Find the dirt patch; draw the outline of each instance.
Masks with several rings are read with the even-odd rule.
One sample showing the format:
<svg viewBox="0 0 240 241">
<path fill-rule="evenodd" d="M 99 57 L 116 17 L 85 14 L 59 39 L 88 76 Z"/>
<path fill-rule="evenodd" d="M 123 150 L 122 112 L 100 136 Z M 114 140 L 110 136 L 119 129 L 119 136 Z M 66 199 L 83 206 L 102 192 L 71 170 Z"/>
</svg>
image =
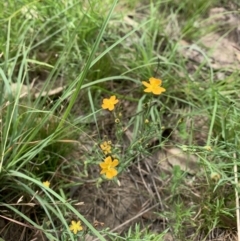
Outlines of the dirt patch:
<svg viewBox="0 0 240 241">
<path fill-rule="evenodd" d="M 159 232 L 162 231 L 163 224 L 164 220 L 154 212 L 159 212 L 163 209 L 163 205 L 161 197 L 161 191 L 164 187 L 164 186 L 157 173 L 157 169 L 153 170 L 154 162 L 157 168 L 157 160 L 144 160 L 144 166 L 139 162 L 132 165 L 127 172 L 119 176 L 117 183 L 113 182 L 106 182 L 102 183 L 100 188 L 97 188 L 95 183 L 90 184 L 86 183 L 80 187 L 72 198 L 85 203 L 79 210 L 92 224 L 96 221 L 103 223 L 105 228 L 108 227 L 114 232 L 121 233 L 134 223 L 141 223 L 141 226 L 147 228 L 152 229 Z"/>
<path fill-rule="evenodd" d="M 240 30 L 239 26 L 240 22 L 240 16 L 230 12 L 224 8 L 212 8 L 209 12 L 208 20 L 202 23 L 203 27 L 210 26 L 214 26 L 217 30 L 206 35 L 199 39 L 197 43 L 189 43 L 182 39 L 179 43 L 179 50 L 182 55 L 186 58 L 190 60 L 194 66 L 190 68 L 196 70 L 199 66 L 199 64 L 205 64 L 206 67 L 209 67 L 215 70 L 224 69 L 228 71 L 238 70 L 240 63 L 240 52 L 235 49 L 240 47 Z"/>
</svg>

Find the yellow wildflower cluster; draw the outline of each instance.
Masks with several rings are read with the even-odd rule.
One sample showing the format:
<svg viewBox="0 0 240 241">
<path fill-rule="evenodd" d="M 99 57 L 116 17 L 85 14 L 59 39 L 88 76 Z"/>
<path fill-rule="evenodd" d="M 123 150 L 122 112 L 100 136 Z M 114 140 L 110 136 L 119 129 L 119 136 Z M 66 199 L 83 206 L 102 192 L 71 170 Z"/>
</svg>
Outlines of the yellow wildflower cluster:
<svg viewBox="0 0 240 241">
<path fill-rule="evenodd" d="M 107 141 L 103 142 L 101 145 L 100 143 L 100 147 L 104 153 L 106 155 L 111 153 L 111 142 L 108 142 Z"/>
<path fill-rule="evenodd" d="M 116 176 L 118 172 L 115 167 L 118 166 L 119 162 L 117 159 L 113 159 L 113 161 L 111 156 L 109 156 L 104 159 L 104 161 L 99 164 L 102 170 L 101 170 L 100 174 L 105 174 L 107 179 L 111 179 Z M 145 81 L 142 81 L 142 84 L 147 88 L 143 90 L 147 93 L 152 93 L 156 95 L 160 95 L 162 93 L 166 91 L 166 89 L 162 87 L 161 88 L 162 82 L 162 80 L 152 77 L 150 78 L 149 79 L 149 83 Z M 115 106 L 119 101 L 116 97 L 115 95 L 111 96 L 109 97 L 111 98 L 104 98 L 102 104 L 102 108 L 104 109 L 108 109 L 109 111 L 113 111 L 115 107 Z M 101 146 L 100 147 L 106 156 L 107 155 L 111 153 L 111 144 L 110 144 L 106 141 L 99 145 Z M 117 117 L 114 122 L 119 123 L 120 121 Z M 150 121 L 146 119 L 145 122 L 146 124 Z"/>
</svg>

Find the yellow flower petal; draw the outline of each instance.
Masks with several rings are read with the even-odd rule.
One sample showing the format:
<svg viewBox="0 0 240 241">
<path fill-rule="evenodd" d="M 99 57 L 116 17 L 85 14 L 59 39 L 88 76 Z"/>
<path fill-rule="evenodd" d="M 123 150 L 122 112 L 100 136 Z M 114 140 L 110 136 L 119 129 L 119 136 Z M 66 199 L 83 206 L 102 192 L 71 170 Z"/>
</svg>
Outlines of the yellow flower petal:
<svg viewBox="0 0 240 241">
<path fill-rule="evenodd" d="M 114 167 L 116 167 L 119 163 L 120 162 L 116 159 L 114 159 L 111 166 Z"/>
<path fill-rule="evenodd" d="M 103 162 L 99 164 L 102 169 L 108 169 L 106 168 L 110 165 L 104 162 Z"/>
<path fill-rule="evenodd" d="M 158 95 L 162 94 L 161 93 L 166 91 L 164 88 L 160 87 L 155 87 L 157 88 L 153 88 L 152 92 L 154 93 L 152 94 Z"/>
<path fill-rule="evenodd" d="M 120 100 L 116 99 L 116 96 L 112 96 L 111 95 L 110 100 L 113 104 L 117 104 L 119 101 Z"/>
<path fill-rule="evenodd" d="M 161 85 L 162 84 L 162 80 L 151 77 L 149 80 L 150 84 L 153 85 Z"/>
<path fill-rule="evenodd" d="M 145 81 L 142 81 L 142 84 L 146 87 L 152 86 L 150 84 Z"/>
<path fill-rule="evenodd" d="M 150 87 L 148 88 L 147 88 L 143 91 L 148 93 L 152 92 L 152 88 Z"/>
<path fill-rule="evenodd" d="M 105 163 L 109 165 L 113 164 L 112 163 L 112 159 L 111 156 L 107 156 L 109 157 L 105 158 Z"/>
<path fill-rule="evenodd" d="M 109 179 L 111 179 L 117 175 L 118 173 L 116 169 L 113 168 L 111 169 L 106 173 L 106 177 Z"/>
<path fill-rule="evenodd" d="M 102 169 L 100 173 L 100 174 L 104 174 L 109 170 L 105 169 Z"/>
</svg>

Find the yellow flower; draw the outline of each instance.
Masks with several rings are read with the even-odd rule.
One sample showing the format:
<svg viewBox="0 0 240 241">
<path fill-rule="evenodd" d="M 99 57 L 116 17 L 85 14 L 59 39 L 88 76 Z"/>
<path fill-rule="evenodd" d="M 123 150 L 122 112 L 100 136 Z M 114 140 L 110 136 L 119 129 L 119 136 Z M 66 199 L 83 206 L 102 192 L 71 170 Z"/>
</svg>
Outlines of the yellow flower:
<svg viewBox="0 0 240 241">
<path fill-rule="evenodd" d="M 100 143 L 100 147 L 104 153 L 106 155 L 110 153 L 111 153 L 111 141 L 110 143 L 105 141 L 105 143 L 104 141 L 101 145 Z"/>
<path fill-rule="evenodd" d="M 70 224 L 69 229 L 75 234 L 77 234 L 77 232 L 83 230 L 83 226 L 82 228 L 81 223 L 80 221 L 76 222 L 75 221 L 71 221 L 71 226 Z"/>
<path fill-rule="evenodd" d="M 149 94 L 151 92 L 156 95 L 160 95 L 161 93 L 166 91 L 166 89 L 162 87 L 161 88 L 162 80 L 151 77 L 149 80 L 149 83 L 148 83 L 144 81 L 142 81 L 142 84 L 146 87 L 148 88 L 144 89 L 144 92 L 148 92 Z"/>
<path fill-rule="evenodd" d="M 44 186 L 49 188 L 50 184 L 50 182 L 48 181 L 47 181 L 43 182 L 43 184 Z"/>
<path fill-rule="evenodd" d="M 105 157 L 104 162 L 100 163 L 100 166 L 102 169 L 100 173 L 101 174 L 106 174 L 106 176 L 108 179 L 112 179 L 114 177 L 118 174 L 117 170 L 113 167 L 116 167 L 119 163 L 120 162 L 116 159 L 115 158 L 112 162 L 112 157 L 110 156 L 106 158 Z"/>
<path fill-rule="evenodd" d="M 107 110 L 111 111 L 113 110 L 115 106 L 113 106 L 119 102 L 118 98 L 117 100 L 116 97 L 117 96 L 112 96 L 108 99 L 104 98 L 106 99 L 103 99 L 103 101 L 102 108 L 105 109 L 109 109 Z"/>
</svg>

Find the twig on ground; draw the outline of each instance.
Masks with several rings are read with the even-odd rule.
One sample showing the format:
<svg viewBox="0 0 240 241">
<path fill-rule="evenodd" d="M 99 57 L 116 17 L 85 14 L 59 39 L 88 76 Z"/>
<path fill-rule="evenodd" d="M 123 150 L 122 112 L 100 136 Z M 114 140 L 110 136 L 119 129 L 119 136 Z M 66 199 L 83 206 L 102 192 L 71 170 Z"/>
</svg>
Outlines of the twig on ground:
<svg viewBox="0 0 240 241">
<path fill-rule="evenodd" d="M 109 233 L 113 233 L 114 232 L 120 228 L 126 225 L 139 217 L 153 209 L 159 205 L 159 203 L 156 204 L 145 210 L 139 213 L 130 219 L 129 219 L 123 223 L 109 231 Z M 95 239 L 92 241 L 96 241 L 99 239 Z M 105 234 L 104 236 L 106 236 Z"/>
</svg>

